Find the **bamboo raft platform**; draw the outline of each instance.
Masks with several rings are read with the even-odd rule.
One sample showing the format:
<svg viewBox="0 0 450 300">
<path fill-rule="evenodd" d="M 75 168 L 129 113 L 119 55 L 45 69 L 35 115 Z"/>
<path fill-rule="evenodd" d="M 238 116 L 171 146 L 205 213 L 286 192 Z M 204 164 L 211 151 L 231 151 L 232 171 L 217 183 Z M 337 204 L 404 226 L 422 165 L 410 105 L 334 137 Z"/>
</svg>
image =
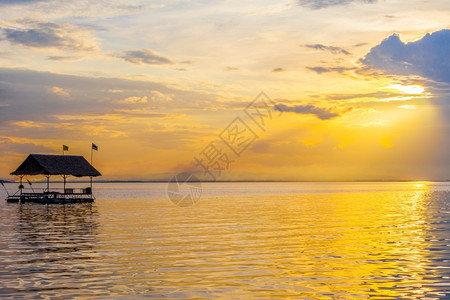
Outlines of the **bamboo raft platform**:
<svg viewBox="0 0 450 300">
<path fill-rule="evenodd" d="M 11 203 L 18 202 L 30 202 L 46 204 L 63 203 L 91 202 L 95 200 L 94 195 L 89 191 L 84 191 L 88 189 L 88 188 L 84 189 L 80 189 L 82 192 L 73 192 L 66 190 L 66 192 L 59 192 L 54 190 L 50 191 L 36 192 L 24 192 L 8 196 L 6 201 Z"/>
</svg>

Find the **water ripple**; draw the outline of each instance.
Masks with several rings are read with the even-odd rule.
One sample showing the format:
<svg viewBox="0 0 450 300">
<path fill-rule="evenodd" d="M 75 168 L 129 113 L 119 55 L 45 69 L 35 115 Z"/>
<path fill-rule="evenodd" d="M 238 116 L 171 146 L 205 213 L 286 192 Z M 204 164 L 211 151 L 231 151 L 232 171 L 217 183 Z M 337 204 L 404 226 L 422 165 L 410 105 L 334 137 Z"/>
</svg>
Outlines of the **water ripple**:
<svg viewBox="0 0 450 300">
<path fill-rule="evenodd" d="M 179 208 L 162 196 L 165 185 L 144 185 L 128 187 L 128 193 L 134 193 L 132 197 L 114 196 L 114 186 L 99 186 L 99 197 L 95 203 L 66 205 L 0 204 L 0 297 L 44 299 L 51 298 L 93 298 L 104 299 L 128 297 L 168 298 L 281 299 L 443 299 L 450 296 L 450 192 L 441 186 L 435 188 L 400 185 L 397 189 L 390 183 L 380 188 L 355 186 L 334 184 L 322 193 L 314 183 L 301 191 L 301 185 L 269 184 L 265 193 L 249 184 L 224 184 L 229 192 L 220 184 L 208 186 L 205 195 L 197 205 L 191 208 Z M 127 187 L 119 186 L 117 195 L 126 195 Z M 156 190 L 148 198 L 149 186 Z"/>
</svg>

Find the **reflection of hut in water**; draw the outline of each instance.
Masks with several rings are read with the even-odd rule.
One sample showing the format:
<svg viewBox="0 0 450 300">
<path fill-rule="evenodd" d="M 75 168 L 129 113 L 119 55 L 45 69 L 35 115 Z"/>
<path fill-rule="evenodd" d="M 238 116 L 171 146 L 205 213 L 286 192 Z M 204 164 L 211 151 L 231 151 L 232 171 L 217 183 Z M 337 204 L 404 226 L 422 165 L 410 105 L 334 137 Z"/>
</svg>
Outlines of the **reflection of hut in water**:
<svg viewBox="0 0 450 300">
<path fill-rule="evenodd" d="M 52 155 L 30 154 L 25 160 L 11 175 L 17 175 L 20 179 L 20 183 L 18 191 L 14 194 L 7 197 L 7 202 L 26 202 L 49 203 L 86 202 L 92 202 L 95 198 L 92 192 L 92 177 L 102 176 L 83 156 L 63 155 Z M 47 177 L 47 187 L 41 190 L 36 190 L 31 187 L 31 190 L 25 189 L 22 183 L 24 176 L 43 175 Z M 66 180 L 68 176 L 83 177 L 90 177 L 90 186 L 85 188 L 66 188 Z M 58 189 L 54 188 L 50 189 L 50 175 L 61 175 L 63 178 L 63 188 Z"/>
<path fill-rule="evenodd" d="M 90 203 L 61 205 L 53 206 L 43 206 L 29 203 L 18 206 L 18 220 L 17 231 L 20 240 L 30 246 L 33 251 L 42 252 L 74 252 L 89 249 L 95 244 L 98 225 L 98 212 L 95 204 Z"/>
<path fill-rule="evenodd" d="M 3 276 L 1 292 L 7 291 L 18 298 L 28 298 L 37 295 L 41 298 L 73 298 L 74 292 L 87 285 L 94 286 L 96 278 L 95 273 L 100 267 L 96 259 L 98 255 L 96 249 L 98 242 L 99 214 L 95 203 L 86 203 L 55 205 L 41 205 L 33 203 L 25 203 L 15 207 L 9 206 L 13 225 L 9 230 L 8 242 L 10 249 L 3 256 L 2 272 L 9 275 Z M 105 278 L 98 279 L 97 285 L 104 284 Z M 39 294 L 30 294 L 32 292 Z"/>
</svg>

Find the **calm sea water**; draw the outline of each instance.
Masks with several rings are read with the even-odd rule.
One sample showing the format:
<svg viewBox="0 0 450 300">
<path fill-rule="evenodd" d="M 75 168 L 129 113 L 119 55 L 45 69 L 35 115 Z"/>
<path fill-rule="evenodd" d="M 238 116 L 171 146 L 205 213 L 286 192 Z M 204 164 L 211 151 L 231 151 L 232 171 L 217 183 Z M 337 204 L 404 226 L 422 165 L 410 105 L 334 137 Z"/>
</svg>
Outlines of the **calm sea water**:
<svg viewBox="0 0 450 300">
<path fill-rule="evenodd" d="M 201 200 L 193 207 L 182 208 L 175 205 L 166 197 L 167 184 L 96 184 L 94 190 L 98 200 L 92 204 L 50 205 L 0 203 L 0 296 L 15 298 L 126 298 L 145 297 L 162 298 L 283 299 L 450 299 L 450 183 L 411 183 L 205 183 Z"/>
</svg>

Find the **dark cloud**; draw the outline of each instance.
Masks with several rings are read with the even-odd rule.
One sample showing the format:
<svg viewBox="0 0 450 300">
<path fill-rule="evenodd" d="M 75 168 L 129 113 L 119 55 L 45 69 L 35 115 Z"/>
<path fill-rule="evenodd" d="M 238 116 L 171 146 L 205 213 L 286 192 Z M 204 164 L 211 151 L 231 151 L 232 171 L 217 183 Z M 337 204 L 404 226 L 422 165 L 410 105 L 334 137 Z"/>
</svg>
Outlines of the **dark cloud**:
<svg viewBox="0 0 450 300">
<path fill-rule="evenodd" d="M 278 67 L 278 68 L 271 69 L 273 70 L 271 71 L 276 73 L 277 72 L 281 72 L 286 71 L 282 68 Z"/>
<path fill-rule="evenodd" d="M 304 47 L 313 49 L 317 50 L 328 51 L 334 54 L 341 54 L 350 55 L 350 53 L 346 50 L 342 48 L 333 46 L 328 46 L 321 44 L 306 44 L 308 45 L 304 45 Z"/>
<path fill-rule="evenodd" d="M 306 68 L 319 74 L 325 73 L 327 72 L 331 72 L 329 68 L 321 67 L 306 67 Z"/>
<path fill-rule="evenodd" d="M 49 153 L 53 152 L 53 149 L 43 146 L 27 142 L 23 142 L 15 141 L 11 138 L 5 137 L 0 136 L 0 152 L 4 153 L 7 152 L 13 152 L 22 154 L 37 153 Z"/>
<path fill-rule="evenodd" d="M 393 34 L 372 49 L 361 61 L 365 66 L 366 71 L 379 71 L 385 74 L 392 75 L 406 75 L 419 76 L 423 77 L 429 91 L 434 96 L 430 99 L 435 107 L 439 109 L 439 117 L 428 125 L 428 135 L 433 137 L 434 144 L 430 142 L 429 145 L 434 145 L 432 149 L 429 149 L 429 157 L 433 157 L 432 164 L 435 164 L 435 170 L 443 170 L 442 174 L 446 174 L 440 165 L 447 166 L 449 157 L 448 150 L 450 147 L 450 129 L 449 125 L 450 115 L 450 106 L 448 105 L 450 97 L 450 30 L 444 29 L 427 35 L 416 41 L 408 43 L 402 42 L 397 34 Z"/>
<path fill-rule="evenodd" d="M 319 74 L 331 72 L 343 73 L 350 70 L 354 70 L 356 68 L 350 67 L 323 67 L 317 66 L 319 67 L 306 67 L 306 68 Z"/>
<path fill-rule="evenodd" d="M 47 25 L 47 28 L 35 29 L 24 30 L 8 29 L 4 29 L 5 34 L 4 37 L 9 41 L 14 44 L 20 44 L 31 47 L 57 47 L 62 45 L 64 39 L 56 34 L 54 28 L 49 28 Z"/>
<path fill-rule="evenodd" d="M 377 69 L 389 74 L 412 75 L 419 75 L 435 81 L 450 83 L 450 30 L 446 29 L 423 36 L 421 40 L 404 44 L 396 33 L 382 41 L 382 43 L 371 49 L 369 53 L 360 61 L 369 68 Z"/>
<path fill-rule="evenodd" d="M 117 78 L 88 77 L 57 74 L 53 73 L 19 69 L 0 68 L 0 125 L 12 121 L 57 122 L 56 115 L 96 115 L 101 116 L 105 114 L 140 114 L 141 110 L 135 111 L 128 108 L 134 108 L 135 104 L 120 100 L 127 99 L 138 96 L 142 97 L 146 96 L 147 102 L 141 106 L 149 110 L 161 108 L 180 109 L 201 108 L 212 107 L 211 102 L 216 101 L 216 96 L 192 91 L 187 91 L 169 87 L 163 84 L 149 81 L 129 80 Z M 53 91 L 54 87 L 71 92 L 66 97 L 62 97 Z M 112 93 L 108 91 L 120 91 L 120 93 Z"/>
<path fill-rule="evenodd" d="M 343 5 L 349 4 L 353 2 L 368 3 L 374 3 L 378 0 L 299 0 L 299 5 L 312 8 L 315 9 L 319 9 L 328 7 L 332 6 Z"/>
<path fill-rule="evenodd" d="M 314 115 L 320 119 L 323 120 L 328 120 L 340 116 L 340 113 L 331 109 L 324 108 L 313 106 L 315 105 L 302 105 L 288 106 L 284 104 L 277 104 L 274 108 L 282 112 L 291 112 L 299 114 L 310 114 Z"/>
<path fill-rule="evenodd" d="M 19 27 L 9 28 L 2 28 L 3 34 L 2 33 L 3 38 L 13 44 L 20 45 L 27 47 L 38 48 L 56 48 L 64 50 L 81 51 L 93 51 L 99 49 L 92 35 L 89 37 L 90 29 L 83 28 L 70 24 L 60 24 L 48 22 L 38 22 L 30 20 L 23 20 L 16 25 Z"/>
<path fill-rule="evenodd" d="M 154 51 L 150 49 L 142 49 L 138 50 L 132 50 L 126 51 L 117 55 L 127 61 L 132 63 L 141 65 L 142 64 L 158 65 L 167 64 L 173 64 L 172 60 L 166 57 L 161 55 Z"/>
</svg>

